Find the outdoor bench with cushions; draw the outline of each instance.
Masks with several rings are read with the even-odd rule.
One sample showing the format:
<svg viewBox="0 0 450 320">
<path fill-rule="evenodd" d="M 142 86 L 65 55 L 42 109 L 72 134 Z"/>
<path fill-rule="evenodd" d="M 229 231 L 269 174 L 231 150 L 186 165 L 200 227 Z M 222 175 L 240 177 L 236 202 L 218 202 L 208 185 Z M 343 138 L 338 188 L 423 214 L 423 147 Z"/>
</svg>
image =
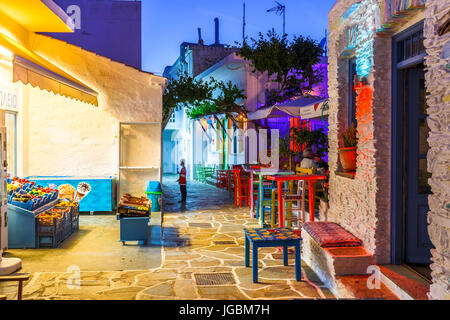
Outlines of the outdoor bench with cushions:
<svg viewBox="0 0 450 320">
<path fill-rule="evenodd" d="M 332 222 L 317 221 L 304 223 L 302 227 L 302 236 L 303 240 L 302 247 L 302 253 L 303 259 L 319 277 L 322 282 L 334 292 L 338 290 L 337 277 L 347 275 L 363 275 L 367 274 L 367 269 L 372 263 L 372 255 L 362 245 L 362 241 L 339 225 Z"/>
<path fill-rule="evenodd" d="M 332 222 L 308 222 L 303 225 L 304 230 L 323 248 L 328 247 L 356 247 L 362 245 L 362 241 L 346 230 L 337 224 Z"/>
</svg>

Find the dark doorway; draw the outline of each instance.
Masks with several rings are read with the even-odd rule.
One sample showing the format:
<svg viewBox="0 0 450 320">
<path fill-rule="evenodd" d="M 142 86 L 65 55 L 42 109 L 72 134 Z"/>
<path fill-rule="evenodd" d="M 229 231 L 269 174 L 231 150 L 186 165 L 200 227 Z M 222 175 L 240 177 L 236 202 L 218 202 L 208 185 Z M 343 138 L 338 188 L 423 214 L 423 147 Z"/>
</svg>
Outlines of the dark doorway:
<svg viewBox="0 0 450 320">
<path fill-rule="evenodd" d="M 431 189 L 428 183 L 428 178 L 432 175 L 427 172 L 427 153 L 429 149 L 428 140 L 429 130 L 427 122 L 426 105 L 425 70 L 423 62 L 426 55 L 423 45 L 423 21 L 396 36 L 393 41 L 393 107 L 393 195 L 392 199 L 393 217 L 393 260 L 397 264 L 407 264 L 411 268 L 427 278 L 430 277 L 431 250 L 433 247 L 429 237 L 427 228 L 428 199 Z"/>
<path fill-rule="evenodd" d="M 428 195 L 432 192 L 427 179 L 431 176 L 427 171 L 427 154 L 429 147 L 427 140 L 429 131 L 426 112 L 424 69 L 422 62 L 414 67 L 403 70 L 406 115 L 405 142 L 405 153 L 404 166 L 406 170 L 404 181 L 406 187 L 405 220 L 405 262 L 412 264 L 429 264 L 430 262 L 432 245 L 427 232 Z"/>
</svg>

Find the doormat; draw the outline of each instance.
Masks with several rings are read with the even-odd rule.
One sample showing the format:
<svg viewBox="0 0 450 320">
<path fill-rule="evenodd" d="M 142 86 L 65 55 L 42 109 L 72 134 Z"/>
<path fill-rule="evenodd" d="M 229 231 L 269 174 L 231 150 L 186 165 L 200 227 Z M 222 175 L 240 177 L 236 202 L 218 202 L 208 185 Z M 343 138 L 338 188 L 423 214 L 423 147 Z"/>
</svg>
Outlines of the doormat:
<svg viewBox="0 0 450 320">
<path fill-rule="evenodd" d="M 236 243 L 235 241 L 231 240 L 217 240 L 212 242 L 216 245 L 235 245 Z"/>
<path fill-rule="evenodd" d="M 195 280 L 197 285 L 206 286 L 224 285 L 228 285 L 235 284 L 235 280 L 232 273 L 197 273 L 199 274 L 194 274 Z"/>
<path fill-rule="evenodd" d="M 189 223 L 189 227 L 207 228 L 212 228 L 212 227 L 211 223 Z"/>
</svg>

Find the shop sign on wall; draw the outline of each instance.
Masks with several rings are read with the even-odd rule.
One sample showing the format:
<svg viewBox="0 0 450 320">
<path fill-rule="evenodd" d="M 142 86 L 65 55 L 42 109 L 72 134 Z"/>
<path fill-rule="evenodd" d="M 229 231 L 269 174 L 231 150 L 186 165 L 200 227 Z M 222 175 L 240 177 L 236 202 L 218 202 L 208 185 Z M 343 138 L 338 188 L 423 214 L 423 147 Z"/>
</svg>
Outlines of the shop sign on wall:
<svg viewBox="0 0 450 320">
<path fill-rule="evenodd" d="M 0 108 L 3 109 L 17 109 L 18 107 L 18 94 L 17 89 L 13 88 L 14 87 L 4 86 L 0 85 Z"/>
<path fill-rule="evenodd" d="M 425 7 L 426 0 L 381 0 L 376 10 L 375 16 L 375 20 L 376 28 L 377 33 L 384 33 L 388 34 L 392 33 L 394 28 L 398 25 L 404 23 L 411 14 L 413 14 L 416 9 L 421 9 Z"/>
</svg>

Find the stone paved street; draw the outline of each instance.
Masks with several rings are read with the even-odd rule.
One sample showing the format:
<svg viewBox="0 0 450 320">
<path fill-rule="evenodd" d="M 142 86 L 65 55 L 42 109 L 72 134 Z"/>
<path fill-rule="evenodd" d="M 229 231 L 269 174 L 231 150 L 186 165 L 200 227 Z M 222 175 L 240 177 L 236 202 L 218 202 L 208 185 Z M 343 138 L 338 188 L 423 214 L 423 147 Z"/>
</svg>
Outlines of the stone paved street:
<svg viewBox="0 0 450 320">
<path fill-rule="evenodd" d="M 324 288 L 317 277 L 307 265 L 302 264 L 302 282 L 295 282 L 293 255 L 289 260 L 289 266 L 283 266 L 281 252 L 276 248 L 260 248 L 259 275 L 259 283 L 252 283 L 252 269 L 244 267 L 244 227 L 257 227 L 256 220 L 250 217 L 247 208 L 235 208 L 227 193 L 212 186 L 193 182 L 188 185 L 188 200 L 186 204 L 179 204 L 179 191 L 174 176 L 164 177 L 165 207 L 161 265 L 151 269 L 114 271 L 109 270 L 99 271 L 82 270 L 79 288 L 71 288 L 67 284 L 73 283 L 73 274 L 61 272 L 35 272 L 24 288 L 24 299 L 216 299 L 230 300 L 239 299 L 319 299 L 334 298 L 328 289 Z M 209 273 L 231 275 L 230 282 L 221 285 L 197 284 L 196 280 L 198 276 Z M 162 241 L 157 237 L 152 237 L 152 245 L 159 245 Z M 146 252 L 140 258 L 146 260 Z M 12 293 L 8 298 L 14 298 Z"/>
</svg>

